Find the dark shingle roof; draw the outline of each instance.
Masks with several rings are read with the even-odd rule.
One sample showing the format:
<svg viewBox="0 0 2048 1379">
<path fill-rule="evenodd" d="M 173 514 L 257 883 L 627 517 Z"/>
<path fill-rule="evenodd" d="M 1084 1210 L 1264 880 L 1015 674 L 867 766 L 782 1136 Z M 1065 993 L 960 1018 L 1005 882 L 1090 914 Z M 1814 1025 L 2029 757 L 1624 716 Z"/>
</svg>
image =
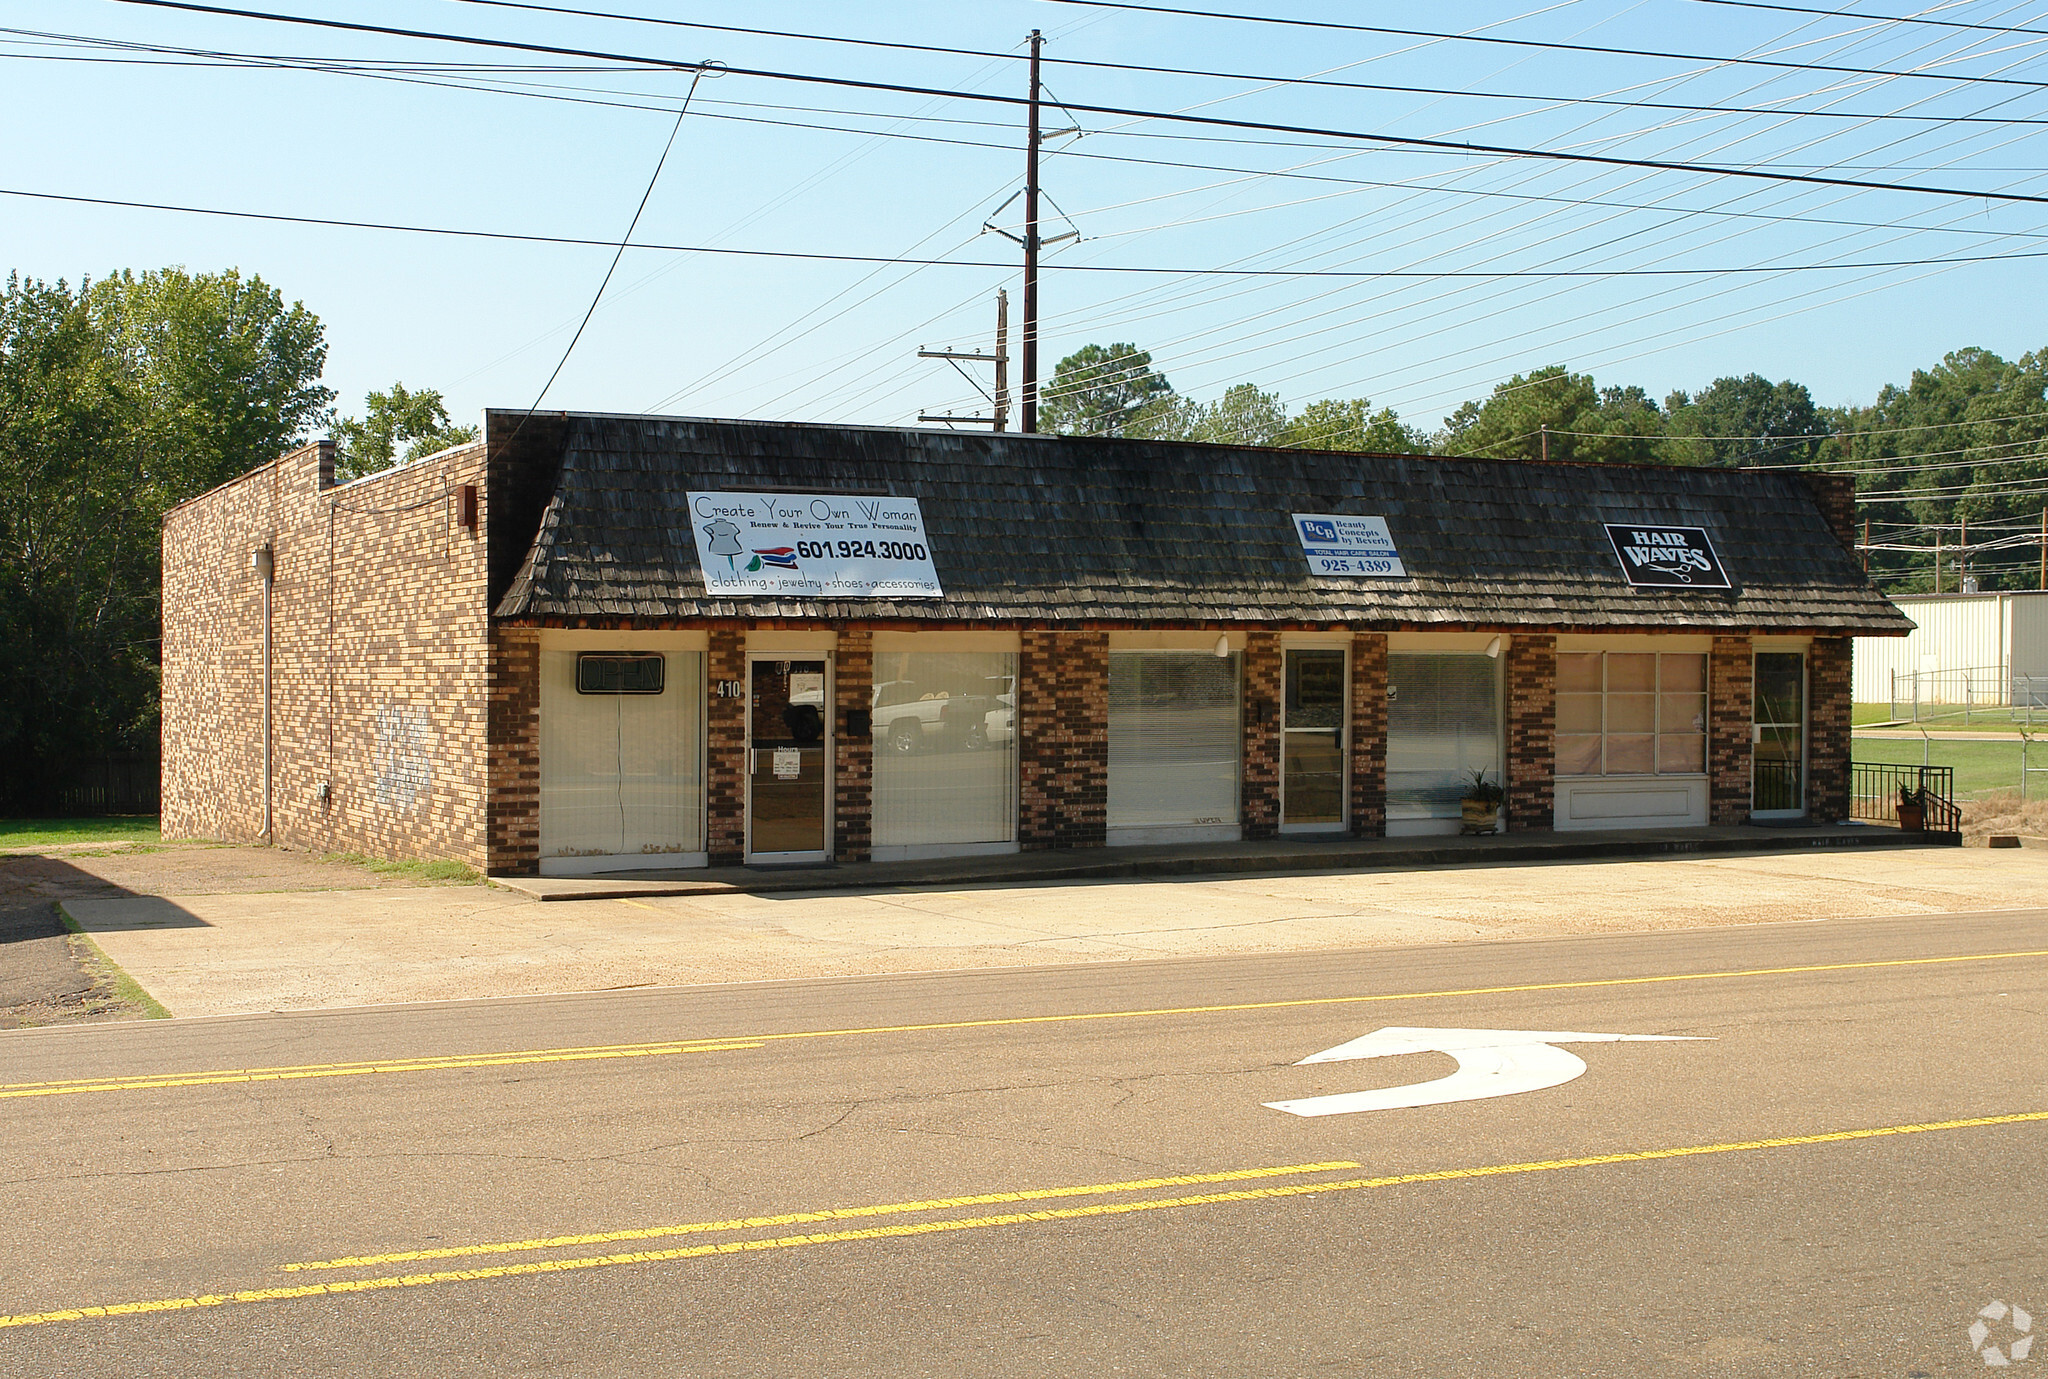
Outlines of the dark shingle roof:
<svg viewBox="0 0 2048 1379">
<path fill-rule="evenodd" d="M 562 419 L 560 464 L 536 534 L 496 605 L 500 618 L 750 618 L 1327 622 L 1382 625 L 1627 626 L 1902 632 L 1911 625 L 1870 585 L 1821 515 L 1811 491 L 1792 473 L 1363 455 L 1130 441 L 715 420 L 571 415 Z M 945 598 L 895 601 L 712 598 L 705 594 L 684 494 L 691 489 L 883 493 L 919 499 Z M 1634 589 L 1624 581 L 1601 524 L 1649 522 L 1706 528 L 1736 588 L 1731 592 Z M 1291 511 L 1384 516 L 1411 577 L 1391 580 L 1311 577 L 1289 518 Z M 493 437 L 511 430 L 517 415 L 493 413 L 486 420 Z"/>
</svg>

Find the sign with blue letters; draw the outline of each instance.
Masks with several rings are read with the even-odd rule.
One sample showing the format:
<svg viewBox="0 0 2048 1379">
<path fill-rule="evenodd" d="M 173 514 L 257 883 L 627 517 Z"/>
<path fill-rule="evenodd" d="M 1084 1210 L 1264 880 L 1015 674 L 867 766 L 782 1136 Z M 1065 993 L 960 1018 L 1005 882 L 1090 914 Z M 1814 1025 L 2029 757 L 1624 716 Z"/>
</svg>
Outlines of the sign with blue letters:
<svg viewBox="0 0 2048 1379">
<path fill-rule="evenodd" d="M 1312 574 L 1324 576 L 1406 578 L 1406 571 L 1383 517 L 1295 513 L 1291 517 Z"/>
</svg>

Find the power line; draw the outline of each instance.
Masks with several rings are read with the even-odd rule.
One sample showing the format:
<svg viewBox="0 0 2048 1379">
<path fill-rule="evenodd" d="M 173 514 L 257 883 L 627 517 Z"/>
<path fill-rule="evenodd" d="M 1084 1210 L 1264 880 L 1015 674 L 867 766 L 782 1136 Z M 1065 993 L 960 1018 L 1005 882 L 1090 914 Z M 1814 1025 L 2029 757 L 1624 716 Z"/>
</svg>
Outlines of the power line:
<svg viewBox="0 0 2048 1379">
<path fill-rule="evenodd" d="M 1510 157 L 1689 173 L 1708 176 L 2047 205 L 2048 195 L 1902 184 L 1735 167 L 1476 143 L 1101 105 L 1066 103 L 1061 107 L 1070 112 L 1349 140 L 1466 156 Z M 469 45 L 618 62 L 636 62 L 683 71 L 698 71 L 704 64 L 609 52 L 222 7 L 181 0 L 113 0 L 121 4 Z M 764 69 L 724 68 L 732 75 L 931 97 L 943 97 L 1016 107 L 1030 104 L 1022 97 Z M 2048 83 L 2001 78 L 1968 78 L 2043 89 Z M 1108 4 L 1111 0 L 1044 0 L 1048 3 Z M 1902 72 L 1872 74 L 1894 76 L 1917 75 Z"/>
<path fill-rule="evenodd" d="M 1515 38 L 1489 34 L 1431 31 L 1135 3 L 1125 0 L 1040 0 L 1047 3 L 1337 31 L 1432 40 L 1468 42 L 1546 50 L 1728 65 L 1762 66 L 1788 70 L 2031 86 L 2041 84 L 2014 78 L 1982 77 L 1749 58 Z"/>
<path fill-rule="evenodd" d="M 1097 70 L 1243 81 L 1283 83 L 1290 85 L 1443 97 L 1602 105 L 1623 108 L 1660 109 L 1699 113 L 1776 114 L 1847 119 L 1897 119 L 1944 123 L 1949 117 L 1778 109 L 1769 107 L 1734 107 L 1426 87 L 1349 81 L 1317 77 L 1296 77 L 1073 58 L 1046 57 L 1046 64 Z M 940 55 L 1020 61 L 1027 59 L 1018 53 L 707 23 L 575 7 L 529 3 L 525 0 L 454 0 L 462 4 L 734 34 L 887 49 Z M 2007 123 L 1986 117 L 1954 117 L 1967 122 Z M 2048 123 L 2041 120 L 2016 120 L 2009 123 Z"/>
<path fill-rule="evenodd" d="M 2048 30 L 2017 26 L 2003 26 L 1938 19 L 1915 15 L 1909 16 L 1871 14 L 1849 11 L 1840 11 L 1775 3 L 1765 3 L 1761 0 L 1692 0 L 1696 3 L 1722 6 L 1895 24 L 1911 24 L 2001 34 L 2024 34 L 2048 36 Z"/>
<path fill-rule="evenodd" d="M 1746 265 L 1688 268 L 1493 270 L 1255 269 L 1188 267 L 1153 265 L 1044 263 L 1046 269 L 1068 273 L 1300 279 L 1304 278 L 1454 280 L 1665 277 L 1697 277 L 1954 265 L 2048 258 L 2048 249 L 1944 258 L 1781 265 Z M 293 224 L 585 247 L 616 247 L 613 240 L 234 210 L 0 188 L 0 196 Z M 662 252 L 928 267 L 1012 268 L 1008 262 L 725 247 L 645 242 L 629 247 Z"/>
</svg>

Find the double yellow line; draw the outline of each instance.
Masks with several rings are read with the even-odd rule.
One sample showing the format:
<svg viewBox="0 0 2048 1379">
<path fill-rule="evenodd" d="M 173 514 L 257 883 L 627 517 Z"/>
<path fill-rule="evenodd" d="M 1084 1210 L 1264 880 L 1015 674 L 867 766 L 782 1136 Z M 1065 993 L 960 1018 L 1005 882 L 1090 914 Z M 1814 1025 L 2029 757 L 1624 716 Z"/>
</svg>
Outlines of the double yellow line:
<svg viewBox="0 0 2048 1379">
<path fill-rule="evenodd" d="M 265 1302 L 333 1297 L 737 1254 L 1095 1218 L 1622 1164 L 1662 1161 L 2048 1121 L 2048 1110 L 1939 1121 L 1400 1174 L 1240 1187 L 1218 1191 L 1029 1209 L 597 1254 L 85 1306 L 0 1317 L 0 1330 L 90 1319 L 112 1319 Z M 526 1253 L 706 1234 L 925 1213 L 989 1205 L 1007 1205 L 1344 1171 L 1360 1166 L 1347 1160 L 829 1209 L 778 1215 L 327 1259 L 282 1265 L 286 1272 L 336 1271 L 432 1260 Z"/>
<path fill-rule="evenodd" d="M 899 1025 L 782 1032 L 726 1037 L 356 1062 L 0 1084 L 0 1100 L 378 1074 L 412 1073 L 521 1064 L 558 1063 L 738 1051 L 784 1042 L 1090 1022 L 1191 1016 L 1448 999 L 1824 973 L 1950 965 L 2048 957 L 2048 949 L 1885 960 L 1875 960 L 1449 989 L 1114 1011 L 1080 1012 Z"/>
</svg>

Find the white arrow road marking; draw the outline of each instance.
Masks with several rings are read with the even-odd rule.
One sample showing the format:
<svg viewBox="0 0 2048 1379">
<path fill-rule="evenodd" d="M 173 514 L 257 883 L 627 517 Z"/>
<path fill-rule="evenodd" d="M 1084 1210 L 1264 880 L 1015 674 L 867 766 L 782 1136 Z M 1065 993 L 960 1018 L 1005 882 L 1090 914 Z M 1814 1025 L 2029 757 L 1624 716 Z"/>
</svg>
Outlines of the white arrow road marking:
<svg viewBox="0 0 2048 1379">
<path fill-rule="evenodd" d="M 1577 1056 L 1553 1045 L 1561 1043 L 1683 1041 L 1699 1037 L 1576 1032 L 1388 1027 L 1302 1059 L 1296 1066 L 1424 1052 L 1447 1052 L 1459 1063 L 1456 1072 L 1435 1080 L 1381 1089 L 1267 1103 L 1270 1108 L 1306 1117 L 1439 1104 L 1509 1095 L 1563 1084 L 1583 1074 L 1588 1066 Z"/>
</svg>

